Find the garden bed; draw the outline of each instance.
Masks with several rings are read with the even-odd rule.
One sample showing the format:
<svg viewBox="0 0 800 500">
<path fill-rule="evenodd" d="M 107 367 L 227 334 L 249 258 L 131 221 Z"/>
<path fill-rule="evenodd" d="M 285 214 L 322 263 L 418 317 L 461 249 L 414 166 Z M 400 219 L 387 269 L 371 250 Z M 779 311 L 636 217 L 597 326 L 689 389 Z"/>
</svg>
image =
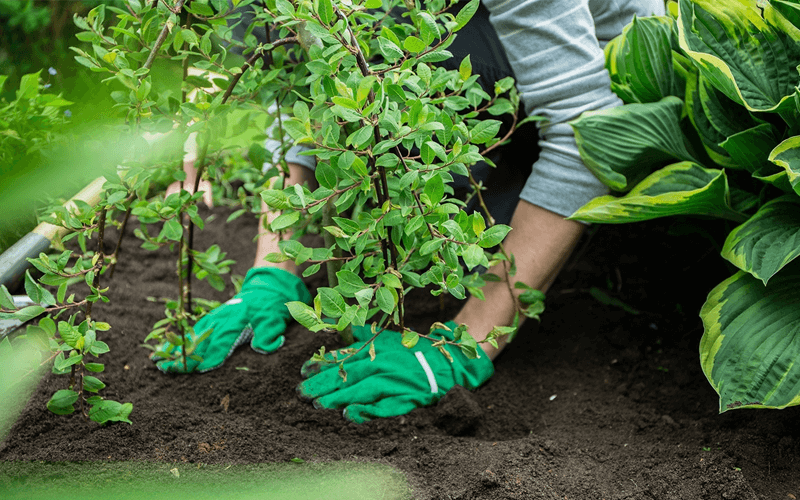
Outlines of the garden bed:
<svg viewBox="0 0 800 500">
<path fill-rule="evenodd" d="M 697 314 L 707 291 L 731 273 L 700 233 L 666 236 L 679 228 L 674 221 L 599 228 L 583 245 L 550 291 L 540 326 L 530 322 L 496 363 L 496 375 L 476 392 L 454 391 L 435 407 L 415 410 L 407 416 L 369 422 L 359 426 L 345 422 L 339 411 L 318 410 L 296 398 L 295 387 L 301 379 L 299 367 L 321 345 L 336 346 L 336 335 L 322 332 L 313 334 L 294 323 L 288 330 L 286 344 L 276 354 L 264 356 L 242 346 L 220 369 L 201 375 L 163 375 L 139 346 L 164 309 L 146 298 L 176 296 L 175 259 L 166 251 L 148 252 L 130 235 L 110 286 L 110 303 L 96 306 L 95 318 L 113 325 L 101 338 L 111 347 L 106 362 L 104 398 L 133 403 L 132 424 L 98 425 L 75 416 L 61 417 L 46 411 L 45 404 L 55 390 L 63 388 L 65 377 L 45 377 L 0 449 L 0 460 L 101 461 L 139 460 L 166 463 L 242 464 L 302 460 L 310 463 L 343 460 L 387 463 L 405 474 L 417 499 L 567 498 L 572 499 L 789 499 L 800 497 L 800 435 L 796 408 L 782 411 L 732 411 L 719 416 L 717 397 L 700 369 L 697 352 L 702 326 Z M 245 216 L 225 225 L 227 209 L 215 209 L 215 220 L 196 236 L 200 250 L 216 242 L 238 262 L 233 272 L 243 276 L 253 259 L 256 221 Z M 439 300 L 420 294 L 409 298 L 408 307 L 418 328 L 452 317 L 458 305 L 448 300 L 441 312 Z M 641 312 L 635 315 L 615 305 L 604 305 L 588 292 L 595 286 Z M 220 293 L 198 283 L 196 295 L 225 301 L 232 289 Z M 466 425 L 452 426 L 454 414 Z M 321 272 L 308 283 L 320 285 Z"/>
</svg>

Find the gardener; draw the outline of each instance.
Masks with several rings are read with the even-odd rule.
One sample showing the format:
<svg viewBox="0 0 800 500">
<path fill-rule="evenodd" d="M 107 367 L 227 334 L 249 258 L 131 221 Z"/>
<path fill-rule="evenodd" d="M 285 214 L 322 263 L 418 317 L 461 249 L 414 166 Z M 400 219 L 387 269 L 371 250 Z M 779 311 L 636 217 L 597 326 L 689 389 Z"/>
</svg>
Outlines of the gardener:
<svg viewBox="0 0 800 500">
<path fill-rule="evenodd" d="M 522 189 L 510 222 L 512 230 L 503 244 L 516 257 L 517 279 L 545 292 L 580 239 L 584 225 L 564 219 L 592 198 L 606 193 L 606 189 L 582 164 L 569 121 L 588 111 L 620 106 L 621 102 L 611 91 L 602 48 L 635 16 L 664 15 L 663 0 L 483 0 L 483 6 L 449 49 L 454 53 L 453 65 L 470 53 L 474 72 L 493 82 L 510 75 L 515 77 L 527 113 L 548 118 L 539 131 L 539 155 Z M 371 362 L 366 348 L 348 362 L 346 383 L 339 376 L 336 364 L 305 363 L 301 372 L 307 379 L 298 386 L 299 394 L 321 408 L 344 408 L 345 418 L 358 423 L 377 417 L 401 416 L 415 408 L 434 403 L 456 383 L 473 390 L 493 374 L 492 362 L 506 345 L 501 339 L 498 349 L 483 343 L 481 359 L 467 360 L 458 349 L 449 349 L 454 360 L 451 364 L 424 338 L 411 350 L 402 346 L 395 335 L 380 335 L 376 341 L 378 356 Z M 278 237 L 263 229 L 278 215 L 264 207 L 266 224 L 262 221 L 255 264 L 247 274 L 241 292 L 198 322 L 194 329 L 199 333 L 214 328 L 212 335 L 197 351 L 204 360 L 188 364 L 190 371 L 206 371 L 219 367 L 237 346 L 249 340 L 253 349 L 263 353 L 275 352 L 283 343 L 285 326 L 291 317 L 283 303 L 311 299 L 293 262 L 267 263 L 263 257 L 278 250 Z M 516 308 L 501 268 L 488 270 L 502 278 L 484 287 L 485 301 L 471 296 L 453 322 L 468 325 L 469 333 L 480 342 L 496 325 L 511 325 Z M 292 150 L 287 156 L 290 183 L 314 183 L 313 160 Z M 158 367 L 165 371 L 184 371 L 182 362 L 161 361 Z M 526 158 L 515 160 L 504 155 L 503 163 L 530 163 L 535 151 Z M 356 338 L 362 342 L 372 336 L 364 329 L 355 328 Z M 531 144 L 515 135 L 511 144 Z"/>
</svg>

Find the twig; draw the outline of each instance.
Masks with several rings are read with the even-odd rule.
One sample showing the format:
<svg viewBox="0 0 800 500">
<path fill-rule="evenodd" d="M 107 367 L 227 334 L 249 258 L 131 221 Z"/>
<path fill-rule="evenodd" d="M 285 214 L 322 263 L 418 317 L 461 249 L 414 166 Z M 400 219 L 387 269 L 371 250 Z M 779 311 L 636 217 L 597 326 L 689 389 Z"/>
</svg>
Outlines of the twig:
<svg viewBox="0 0 800 500">
<path fill-rule="evenodd" d="M 111 256 L 111 263 L 109 271 L 109 279 L 113 278 L 113 276 L 119 253 L 120 252 L 125 230 L 132 211 L 132 207 L 129 207 L 126 212 L 119 230 L 119 235 L 117 243 L 114 252 Z"/>
<path fill-rule="evenodd" d="M 286 37 L 272 42 L 269 49 L 265 49 L 257 50 L 243 65 L 240 72 L 234 76 L 233 80 L 230 83 L 222 99 L 222 104 L 226 103 L 242 76 L 248 68 L 252 67 L 256 60 L 262 55 L 265 50 L 270 51 L 276 47 L 298 42 L 298 37 Z"/>
<path fill-rule="evenodd" d="M 167 37 L 170 31 L 170 25 L 168 21 L 162 29 L 143 67 L 146 69 L 150 69 L 155 59 L 157 54 Z M 175 9 L 169 9 L 174 12 L 172 13 L 179 14 L 186 0 L 178 0 L 174 8 Z"/>
</svg>

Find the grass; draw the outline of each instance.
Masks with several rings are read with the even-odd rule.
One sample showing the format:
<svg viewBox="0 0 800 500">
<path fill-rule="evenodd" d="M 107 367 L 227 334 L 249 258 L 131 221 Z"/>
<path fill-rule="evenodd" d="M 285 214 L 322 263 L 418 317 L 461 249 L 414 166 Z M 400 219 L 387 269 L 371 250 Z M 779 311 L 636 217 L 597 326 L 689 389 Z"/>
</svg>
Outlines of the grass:
<svg viewBox="0 0 800 500">
<path fill-rule="evenodd" d="M 411 498 L 410 490 L 403 474 L 385 465 L 347 462 L 232 465 L 190 464 L 172 464 L 141 462 L 0 462 L 0 498 L 7 500 L 66 500 L 74 498 L 84 500 L 140 500 L 177 500 L 186 499 L 255 500 L 259 499 L 282 500 L 316 499 L 337 500 L 398 500 Z"/>
</svg>

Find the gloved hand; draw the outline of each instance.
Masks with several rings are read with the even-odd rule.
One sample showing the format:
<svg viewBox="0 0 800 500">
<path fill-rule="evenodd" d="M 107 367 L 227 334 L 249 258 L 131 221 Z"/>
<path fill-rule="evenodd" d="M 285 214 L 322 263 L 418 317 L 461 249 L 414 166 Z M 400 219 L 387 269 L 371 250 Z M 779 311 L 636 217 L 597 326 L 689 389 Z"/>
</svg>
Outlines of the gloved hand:
<svg viewBox="0 0 800 500">
<path fill-rule="evenodd" d="M 375 341 L 376 358 L 372 362 L 367 347 L 343 364 L 348 376 L 345 383 L 340 376 L 338 364 L 326 364 L 309 360 L 303 366 L 300 373 L 308 379 L 298 385 L 297 390 L 302 399 L 312 400 L 316 408 L 344 408 L 344 418 L 359 424 L 371 419 L 403 415 L 418 407 L 430 405 L 436 402 L 457 384 L 469 389 L 474 389 L 490 378 L 494 371 L 493 365 L 488 356 L 479 349 L 480 358 L 470 360 L 455 346 L 444 346 L 453 358 L 452 364 L 428 339 L 420 338 L 416 346 L 410 349 L 403 346 L 398 333 L 385 331 Z M 452 333 L 441 329 L 432 332 L 450 340 L 454 338 Z M 353 331 L 357 338 L 370 339 L 371 335 Z M 363 341 L 352 344 L 350 349 L 357 349 L 365 345 Z M 449 321 L 447 326 L 455 330 L 456 324 Z"/>
<path fill-rule="evenodd" d="M 285 340 L 283 335 L 287 323 L 293 318 L 284 304 L 291 301 L 311 302 L 310 294 L 300 278 L 289 272 L 277 268 L 263 267 L 249 269 L 240 292 L 224 304 L 215 309 L 199 320 L 194 327 L 196 338 L 213 327 L 211 335 L 197 347 L 194 353 L 203 358 L 202 362 L 187 359 L 188 371 L 184 366 L 182 358 L 171 361 L 157 361 L 157 367 L 164 372 L 205 372 L 219 367 L 232 354 L 236 347 L 250 341 L 251 348 L 260 353 L 271 353 L 280 348 Z M 175 352 L 178 348 L 168 342 L 160 349 Z"/>
</svg>

